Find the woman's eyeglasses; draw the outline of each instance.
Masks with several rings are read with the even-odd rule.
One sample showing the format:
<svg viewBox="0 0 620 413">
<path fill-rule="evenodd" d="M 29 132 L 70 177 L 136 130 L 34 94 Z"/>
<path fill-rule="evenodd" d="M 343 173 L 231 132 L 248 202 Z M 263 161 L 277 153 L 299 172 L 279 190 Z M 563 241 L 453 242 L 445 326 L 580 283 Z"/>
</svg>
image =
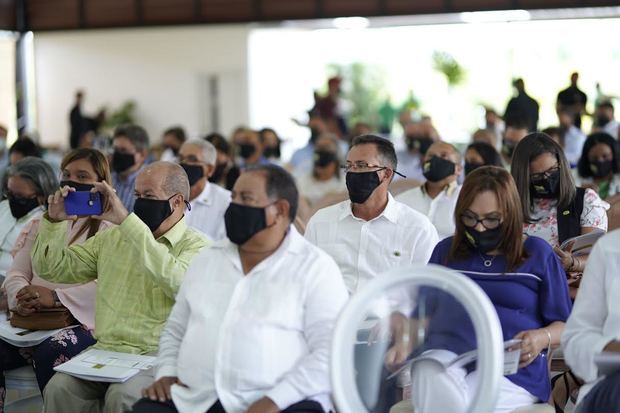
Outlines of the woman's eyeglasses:
<svg viewBox="0 0 620 413">
<path fill-rule="evenodd" d="M 497 229 L 501 223 L 501 219 L 497 217 L 485 217 L 481 219 L 473 215 L 469 214 L 461 214 L 461 223 L 465 226 L 469 228 L 474 228 L 480 223 L 488 230 Z"/>
</svg>

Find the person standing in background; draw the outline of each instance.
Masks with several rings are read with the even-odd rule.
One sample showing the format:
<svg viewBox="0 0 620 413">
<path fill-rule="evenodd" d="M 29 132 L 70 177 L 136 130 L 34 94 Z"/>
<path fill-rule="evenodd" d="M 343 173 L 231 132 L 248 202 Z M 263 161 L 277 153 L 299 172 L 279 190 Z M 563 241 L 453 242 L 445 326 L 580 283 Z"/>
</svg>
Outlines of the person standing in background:
<svg viewBox="0 0 620 413">
<path fill-rule="evenodd" d="M 570 79 L 570 86 L 559 92 L 557 96 L 556 107 L 556 111 L 566 110 L 570 111 L 574 117 L 574 125 L 581 130 L 581 117 L 585 112 L 587 101 L 587 96 L 577 85 L 579 74 L 578 72 L 572 72 Z"/>
<path fill-rule="evenodd" d="M 75 102 L 70 112 L 69 118 L 70 122 L 70 145 L 71 149 L 77 148 L 81 137 L 85 131 L 85 120 L 82 114 L 82 106 L 84 95 L 83 91 L 78 90 L 75 95 Z"/>
</svg>

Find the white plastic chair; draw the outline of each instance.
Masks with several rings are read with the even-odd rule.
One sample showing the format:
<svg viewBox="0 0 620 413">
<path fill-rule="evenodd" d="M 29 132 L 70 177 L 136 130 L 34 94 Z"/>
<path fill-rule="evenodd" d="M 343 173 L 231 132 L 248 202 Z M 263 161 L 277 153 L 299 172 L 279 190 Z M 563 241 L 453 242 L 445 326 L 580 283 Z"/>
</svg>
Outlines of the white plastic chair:
<svg viewBox="0 0 620 413">
<path fill-rule="evenodd" d="M 9 370 L 5 372 L 5 388 L 8 396 L 10 391 L 16 391 L 18 395 L 17 399 L 11 400 L 7 397 L 5 401 L 4 411 L 7 413 L 20 413 L 32 411 L 41 411 L 43 401 L 39 390 L 34 371 L 31 366 L 25 366 L 17 369 Z"/>
<path fill-rule="evenodd" d="M 359 393 L 356 381 L 353 346 L 357 339 L 358 328 L 365 320 L 369 304 L 377 301 L 389 291 L 409 291 L 417 287 L 433 287 L 449 293 L 460 302 L 469 315 L 476 333 L 477 346 L 480 356 L 477 363 L 477 369 L 480 375 L 480 382 L 467 412 L 474 413 L 492 413 L 498 397 L 500 379 L 503 373 L 503 344 L 501 327 L 495 309 L 487 296 L 477 284 L 462 274 L 434 265 L 414 265 L 388 271 L 372 281 L 363 289 L 352 297 L 341 314 L 335 329 L 332 347 L 331 372 L 333 394 L 338 413 L 360 413 L 368 411 Z"/>
</svg>

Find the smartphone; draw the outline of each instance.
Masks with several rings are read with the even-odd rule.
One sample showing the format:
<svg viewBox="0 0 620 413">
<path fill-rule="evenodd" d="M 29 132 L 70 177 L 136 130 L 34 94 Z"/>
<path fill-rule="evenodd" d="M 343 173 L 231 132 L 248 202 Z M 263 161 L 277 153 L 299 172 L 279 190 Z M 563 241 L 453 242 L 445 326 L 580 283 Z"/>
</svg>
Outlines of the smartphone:
<svg viewBox="0 0 620 413">
<path fill-rule="evenodd" d="M 103 211 L 102 209 L 101 194 L 97 192 L 83 191 L 78 191 L 69 193 L 64 201 L 65 213 L 69 216 L 75 215 L 76 216 L 82 216 L 101 215 Z"/>
</svg>

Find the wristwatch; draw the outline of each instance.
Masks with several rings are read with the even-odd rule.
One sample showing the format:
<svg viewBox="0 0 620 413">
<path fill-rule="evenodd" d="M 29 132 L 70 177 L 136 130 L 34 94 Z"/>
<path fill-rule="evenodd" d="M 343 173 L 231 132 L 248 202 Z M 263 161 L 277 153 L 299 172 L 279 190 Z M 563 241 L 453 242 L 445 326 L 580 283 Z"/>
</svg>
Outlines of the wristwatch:
<svg viewBox="0 0 620 413">
<path fill-rule="evenodd" d="M 61 307 L 62 305 L 61 301 L 60 301 L 56 291 L 54 290 L 52 290 L 52 295 L 54 302 L 54 307 Z"/>
</svg>

